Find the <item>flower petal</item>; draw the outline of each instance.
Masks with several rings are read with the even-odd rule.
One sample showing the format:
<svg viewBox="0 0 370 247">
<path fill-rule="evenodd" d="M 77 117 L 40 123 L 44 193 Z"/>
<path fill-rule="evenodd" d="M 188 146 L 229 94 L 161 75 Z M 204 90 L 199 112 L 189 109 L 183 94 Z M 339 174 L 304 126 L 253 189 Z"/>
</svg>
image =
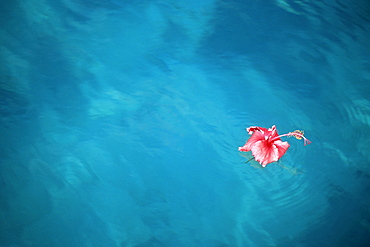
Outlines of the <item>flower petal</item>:
<svg viewBox="0 0 370 247">
<path fill-rule="evenodd" d="M 256 142 L 265 140 L 265 136 L 264 136 L 263 132 L 257 131 L 255 132 L 254 132 L 250 138 L 243 147 L 239 147 L 239 151 L 243 151 L 247 152 L 252 150 L 251 149 Z"/>
<path fill-rule="evenodd" d="M 271 139 L 278 136 L 277 129 L 276 131 L 276 127 L 274 124 L 272 127 L 268 129 L 269 133 L 269 135 Z"/>
<path fill-rule="evenodd" d="M 255 160 L 259 162 L 263 167 L 270 163 L 275 162 L 283 156 L 289 147 L 290 146 L 288 142 L 283 142 L 279 140 L 272 143 L 271 142 L 263 141 L 256 142 L 251 148 L 252 154 L 255 158 Z"/>
<path fill-rule="evenodd" d="M 255 131 L 259 131 L 263 133 L 267 133 L 268 130 L 266 128 L 255 126 L 251 126 L 246 129 L 249 134 L 252 135 Z"/>
<path fill-rule="evenodd" d="M 286 141 L 284 142 L 280 140 L 276 140 L 275 142 L 274 140 L 274 145 L 276 146 L 278 150 L 278 154 L 279 158 L 277 159 L 279 159 L 285 154 L 287 150 L 290 146 L 291 145 L 287 142 Z"/>
</svg>

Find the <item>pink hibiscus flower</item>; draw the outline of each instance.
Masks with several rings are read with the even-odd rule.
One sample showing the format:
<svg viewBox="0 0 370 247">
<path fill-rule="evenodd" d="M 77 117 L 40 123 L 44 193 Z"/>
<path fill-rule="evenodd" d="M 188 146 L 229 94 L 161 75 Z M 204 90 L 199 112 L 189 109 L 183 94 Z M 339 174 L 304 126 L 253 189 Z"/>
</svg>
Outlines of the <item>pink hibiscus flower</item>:
<svg viewBox="0 0 370 247">
<path fill-rule="evenodd" d="M 243 147 L 239 147 L 239 151 L 247 152 L 251 151 L 254 158 L 257 161 L 264 167 L 268 164 L 277 161 L 285 154 L 287 150 L 290 146 L 288 142 L 281 141 L 280 137 L 287 136 L 292 136 L 298 139 L 304 139 L 304 145 L 312 143 L 308 139 L 304 137 L 303 132 L 298 130 L 281 135 L 278 135 L 275 125 L 268 129 L 262 127 L 252 126 L 246 129 L 250 135 L 252 135 Z"/>
</svg>

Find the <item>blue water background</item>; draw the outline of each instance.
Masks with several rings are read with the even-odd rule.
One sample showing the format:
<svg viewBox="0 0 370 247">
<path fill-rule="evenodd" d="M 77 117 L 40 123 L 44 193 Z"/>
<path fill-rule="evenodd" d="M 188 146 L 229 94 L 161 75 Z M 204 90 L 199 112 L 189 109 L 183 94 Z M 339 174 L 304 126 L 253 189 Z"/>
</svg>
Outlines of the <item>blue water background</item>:
<svg viewBox="0 0 370 247">
<path fill-rule="evenodd" d="M 0 4 L 0 114 L 0 247 L 77 247 L 216 246 L 270 246 L 289 247 L 370 246 L 370 1 L 207 0 L 199 1 L 166 0 L 138 1 L 108 0 L 3 0 Z M 276 125 L 280 135 L 300 128 L 313 143 L 307 146 L 293 138 L 282 138 L 292 145 L 280 161 L 260 170 L 256 162 L 244 163 L 251 155 L 241 156 L 237 149 L 249 138 L 244 128 L 251 126 L 269 127 Z"/>
</svg>

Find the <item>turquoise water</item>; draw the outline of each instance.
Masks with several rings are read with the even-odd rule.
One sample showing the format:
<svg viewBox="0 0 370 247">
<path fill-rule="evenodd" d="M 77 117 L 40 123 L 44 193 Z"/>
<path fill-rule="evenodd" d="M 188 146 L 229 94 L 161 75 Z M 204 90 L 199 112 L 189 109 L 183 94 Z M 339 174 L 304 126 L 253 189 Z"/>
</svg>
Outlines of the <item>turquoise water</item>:
<svg viewBox="0 0 370 247">
<path fill-rule="evenodd" d="M 11 247 L 96 247 L 203 246 L 207 247 L 246 246 L 310 247 L 349 246 L 369 246 L 370 240 L 370 39 L 370 4 L 366 1 L 283 1 L 227 0 L 179 1 L 164 0 L 140 1 L 106 0 L 3 0 L 0 4 L 1 69 L 0 78 L 0 247 Z M 245 129 L 250 126 L 270 127 L 276 125 L 280 135 L 300 128 L 313 143 L 307 146 L 293 138 L 281 138 L 291 144 L 290 148 L 280 161 L 261 169 L 255 161 L 244 163 L 251 155 L 241 156 L 238 149 L 249 137 Z"/>
</svg>

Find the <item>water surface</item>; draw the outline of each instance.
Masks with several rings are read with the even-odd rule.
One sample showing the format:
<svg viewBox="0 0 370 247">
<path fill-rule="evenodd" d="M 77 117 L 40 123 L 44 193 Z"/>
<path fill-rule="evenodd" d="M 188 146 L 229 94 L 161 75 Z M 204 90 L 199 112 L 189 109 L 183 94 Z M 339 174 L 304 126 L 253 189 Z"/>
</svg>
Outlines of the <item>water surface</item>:
<svg viewBox="0 0 370 247">
<path fill-rule="evenodd" d="M 370 241 L 370 101 L 370 64 L 369 57 L 370 5 L 365 1 L 218 1 L 214 0 L 196 1 L 48 0 L 8 1 L 1 2 L 0 141 L 0 246 L 71 246 L 143 247 L 149 246 L 367 246 Z M 249 138 L 245 128 L 251 126 L 270 127 L 276 125 L 280 135 L 300 128 L 313 143 L 308 146 L 292 138 L 283 138 L 292 145 L 281 160 L 260 170 L 257 162 L 244 163 L 251 155 L 241 156 L 237 149 Z"/>
</svg>

